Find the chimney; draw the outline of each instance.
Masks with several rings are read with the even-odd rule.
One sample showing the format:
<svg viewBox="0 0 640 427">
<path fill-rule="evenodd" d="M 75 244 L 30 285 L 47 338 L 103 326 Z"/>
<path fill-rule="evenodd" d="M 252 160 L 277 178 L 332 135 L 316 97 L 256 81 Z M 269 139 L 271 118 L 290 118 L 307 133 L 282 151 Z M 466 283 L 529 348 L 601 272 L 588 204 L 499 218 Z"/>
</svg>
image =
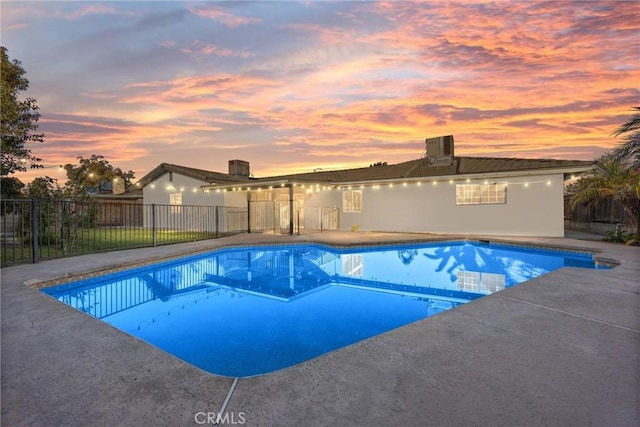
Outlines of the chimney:
<svg viewBox="0 0 640 427">
<path fill-rule="evenodd" d="M 229 175 L 239 177 L 243 177 L 248 178 L 250 175 L 250 169 L 249 162 L 241 160 L 229 160 L 228 165 Z"/>
</svg>

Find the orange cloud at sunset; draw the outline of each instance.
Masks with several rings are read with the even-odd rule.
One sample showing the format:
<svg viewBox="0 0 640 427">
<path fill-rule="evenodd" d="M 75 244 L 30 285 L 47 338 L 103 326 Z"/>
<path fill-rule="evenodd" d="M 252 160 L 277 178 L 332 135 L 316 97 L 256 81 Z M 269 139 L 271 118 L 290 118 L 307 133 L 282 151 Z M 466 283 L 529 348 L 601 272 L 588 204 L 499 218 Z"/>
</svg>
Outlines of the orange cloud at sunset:
<svg viewBox="0 0 640 427">
<path fill-rule="evenodd" d="M 457 155 L 591 159 L 616 146 L 611 133 L 631 115 L 631 108 L 640 103 L 640 8 L 632 1 L 579 2 L 400 2 L 207 2 L 201 4 L 104 2 L 96 5 L 49 2 L 35 15 L 26 14 L 18 4 L 3 4 L 2 35 L 11 58 L 21 59 L 31 84 L 28 95 L 38 99 L 46 142 L 32 148 L 47 166 L 73 162 L 78 155 L 102 154 L 118 167 L 135 170 L 138 178 L 162 162 L 226 172 L 228 159 L 247 159 L 255 176 L 369 165 L 375 161 L 401 162 L 422 156 L 426 137 L 454 134 Z M 31 171 L 25 178 L 41 175 L 43 171 Z"/>
</svg>

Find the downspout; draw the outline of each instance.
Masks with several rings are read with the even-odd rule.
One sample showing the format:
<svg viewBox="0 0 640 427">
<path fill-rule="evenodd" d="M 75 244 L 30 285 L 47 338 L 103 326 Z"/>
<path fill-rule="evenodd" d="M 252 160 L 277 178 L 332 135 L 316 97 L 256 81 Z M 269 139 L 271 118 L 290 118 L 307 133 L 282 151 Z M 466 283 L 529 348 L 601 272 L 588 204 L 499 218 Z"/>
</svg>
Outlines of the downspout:
<svg viewBox="0 0 640 427">
<path fill-rule="evenodd" d="M 293 184 L 289 184 L 289 234 L 292 235 L 294 234 L 294 197 Z"/>
<path fill-rule="evenodd" d="M 251 233 L 251 194 L 250 190 L 247 190 L 247 229 L 248 233 Z"/>
</svg>

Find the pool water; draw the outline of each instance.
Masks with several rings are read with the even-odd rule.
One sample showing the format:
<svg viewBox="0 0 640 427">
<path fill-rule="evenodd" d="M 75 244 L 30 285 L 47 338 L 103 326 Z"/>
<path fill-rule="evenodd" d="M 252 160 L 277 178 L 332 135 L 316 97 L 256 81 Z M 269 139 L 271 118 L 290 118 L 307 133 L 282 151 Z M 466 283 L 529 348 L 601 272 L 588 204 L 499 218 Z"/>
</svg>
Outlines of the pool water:
<svg viewBox="0 0 640 427">
<path fill-rule="evenodd" d="M 250 247 L 227 249 L 43 289 L 44 293 L 211 373 L 233 377 L 246 377 L 278 370 L 430 316 L 565 266 L 597 268 L 590 255 L 467 242 L 446 243 L 362 248 L 343 250 L 317 245 Z"/>
</svg>

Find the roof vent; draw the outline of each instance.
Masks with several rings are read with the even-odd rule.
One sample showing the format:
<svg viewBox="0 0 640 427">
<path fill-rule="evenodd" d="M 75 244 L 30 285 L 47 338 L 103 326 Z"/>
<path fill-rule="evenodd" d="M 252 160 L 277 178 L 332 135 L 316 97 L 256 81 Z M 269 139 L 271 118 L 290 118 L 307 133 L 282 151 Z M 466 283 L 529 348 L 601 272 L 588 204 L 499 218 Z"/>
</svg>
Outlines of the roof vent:
<svg viewBox="0 0 640 427">
<path fill-rule="evenodd" d="M 449 135 L 432 138 L 428 138 L 425 140 L 426 144 L 426 155 L 428 163 L 428 166 L 435 167 L 452 165 L 454 157 L 454 139 L 453 135 Z"/>
</svg>

